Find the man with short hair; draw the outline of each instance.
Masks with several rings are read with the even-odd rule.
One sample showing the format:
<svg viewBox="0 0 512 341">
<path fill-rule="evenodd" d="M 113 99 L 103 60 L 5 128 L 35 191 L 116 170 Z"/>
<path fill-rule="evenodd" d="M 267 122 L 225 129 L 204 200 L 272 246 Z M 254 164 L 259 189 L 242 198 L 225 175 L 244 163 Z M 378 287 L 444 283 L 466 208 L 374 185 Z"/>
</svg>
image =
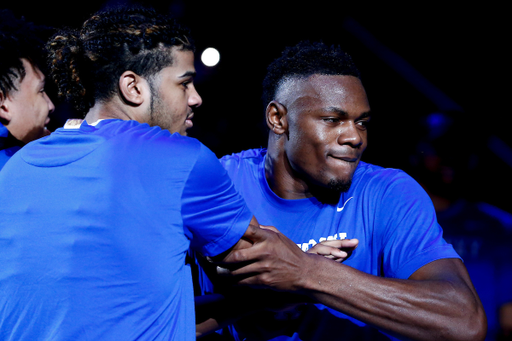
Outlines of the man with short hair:
<svg viewBox="0 0 512 341">
<path fill-rule="evenodd" d="M 11 156 L 27 143 L 51 133 L 45 127 L 49 122 L 49 115 L 55 108 L 45 91 L 45 77 L 39 66 L 44 63 L 43 55 L 44 40 L 38 35 L 44 32 L 49 32 L 48 28 L 35 26 L 31 23 L 18 19 L 9 10 L 0 10 L 0 170 Z"/>
<path fill-rule="evenodd" d="M 303 42 L 284 51 L 282 55 L 270 65 L 264 83 L 263 98 L 266 104 L 266 123 L 269 128 L 268 149 L 255 149 L 224 157 L 221 161 L 234 183 L 261 224 L 276 226 L 297 245 L 266 256 L 251 249 L 233 251 L 220 265 L 230 270 L 219 272 L 242 286 L 271 289 L 250 291 L 223 287 L 214 278 L 217 288 L 213 288 L 202 275 L 199 279 L 204 293 L 221 292 L 226 298 L 206 321 L 210 326 L 244 316 L 223 331 L 237 340 L 385 340 L 397 338 L 421 340 L 483 340 L 486 332 L 486 318 L 478 296 L 459 256 L 442 238 L 442 228 L 437 224 L 434 208 L 426 193 L 412 178 L 400 170 L 384 168 L 360 161 L 367 144 L 370 106 L 357 69 L 348 55 L 338 48 L 318 43 Z M 360 243 L 347 260 L 340 262 L 302 252 L 325 240 L 336 240 L 345 238 L 357 239 Z M 389 137 L 390 148 L 399 148 L 400 139 Z M 199 325 L 198 334 L 208 332 Z M 251 308 L 258 312 L 250 314 Z"/>
</svg>

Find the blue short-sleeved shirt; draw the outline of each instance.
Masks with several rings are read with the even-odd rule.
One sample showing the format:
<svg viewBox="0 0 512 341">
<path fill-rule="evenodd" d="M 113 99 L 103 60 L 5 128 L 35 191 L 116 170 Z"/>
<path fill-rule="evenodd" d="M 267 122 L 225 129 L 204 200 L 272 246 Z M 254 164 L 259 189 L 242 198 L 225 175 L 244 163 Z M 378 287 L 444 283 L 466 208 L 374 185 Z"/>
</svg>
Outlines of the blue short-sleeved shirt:
<svg viewBox="0 0 512 341">
<path fill-rule="evenodd" d="M 275 195 L 269 187 L 265 177 L 264 162 L 266 152 L 263 148 L 223 157 L 221 162 L 228 172 L 240 194 L 245 198 L 249 207 L 261 225 L 273 225 L 305 251 L 326 239 L 358 238 L 359 246 L 344 264 L 373 275 L 406 279 L 422 266 L 441 258 L 460 258 L 453 248 L 443 240 L 441 227 L 437 223 L 434 208 L 429 197 L 413 179 L 400 170 L 386 169 L 360 161 L 355 172 L 350 190 L 342 194 L 337 205 L 324 204 L 313 198 L 294 200 L 285 200 Z M 264 313 L 239 321 L 229 329 L 235 340 L 370 340 L 391 339 L 387 336 L 348 316 L 320 304 L 307 304 L 285 314 Z M 201 278 L 204 293 L 212 290 L 210 282 Z"/>
<path fill-rule="evenodd" d="M 21 147 L 20 145 L 12 145 L 8 142 L 9 136 L 9 132 L 5 126 L 3 126 L 0 122 L 0 170 L 2 169 L 5 164 Z"/>
<path fill-rule="evenodd" d="M 234 245 L 245 232 L 252 215 L 213 153 L 196 140 L 133 121 L 105 120 L 94 126 L 83 123 L 78 129 L 59 129 L 49 136 L 28 144 L 13 157 L 0 173 L 0 340 L 195 340 L 195 326 L 192 284 L 189 265 L 185 264 L 185 256 L 190 246 L 206 255 L 217 255 Z"/>
</svg>

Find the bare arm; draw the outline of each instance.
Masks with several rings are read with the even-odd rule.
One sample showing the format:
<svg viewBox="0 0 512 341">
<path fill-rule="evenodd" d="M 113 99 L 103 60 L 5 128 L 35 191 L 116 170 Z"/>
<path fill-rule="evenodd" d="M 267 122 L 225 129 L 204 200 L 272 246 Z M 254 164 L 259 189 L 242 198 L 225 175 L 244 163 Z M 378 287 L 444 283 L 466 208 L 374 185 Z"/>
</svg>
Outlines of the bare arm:
<svg viewBox="0 0 512 341">
<path fill-rule="evenodd" d="M 259 243 L 259 236 L 251 236 L 255 243 L 252 248 L 233 252 L 225 258 L 225 262 L 229 262 L 249 264 L 232 271 L 233 275 L 240 278 L 239 284 L 260 288 L 271 288 L 275 290 L 298 293 L 307 296 L 314 302 L 320 303 L 359 319 L 404 339 L 425 340 L 441 339 L 446 340 L 483 340 L 486 332 L 486 320 L 484 311 L 463 264 L 460 260 L 454 259 L 437 260 L 420 268 L 407 280 L 376 277 L 317 255 L 304 253 L 282 235 L 276 234 L 263 238 L 280 239 L 277 243 Z"/>
<path fill-rule="evenodd" d="M 295 293 L 277 292 L 269 289 L 265 290 L 255 290 L 245 287 L 233 287 L 237 279 L 225 275 L 232 275 L 227 269 L 223 269 L 224 276 L 218 276 L 219 269 L 213 263 L 221 263 L 237 250 L 241 250 L 251 247 L 257 243 L 265 249 L 270 249 L 274 247 L 281 247 L 281 240 L 273 238 L 255 240 L 254 235 L 269 234 L 261 229 L 268 230 L 280 234 L 276 228 L 271 226 L 262 226 L 258 224 L 257 220 L 253 217 L 244 236 L 229 250 L 211 259 L 211 263 L 203 261 L 203 267 L 212 281 L 227 280 L 224 284 L 228 292 L 196 297 L 196 337 L 204 336 L 245 316 L 261 310 L 285 310 L 302 303 L 311 301 L 308 297 Z M 322 242 L 310 249 L 308 253 L 322 256 L 337 262 L 343 262 L 359 244 L 357 239 L 349 240 L 335 240 Z M 289 239 L 281 235 L 285 239 L 291 243 Z M 295 246 L 296 250 L 303 252 Z M 278 245 L 267 245 L 273 243 Z M 251 300 L 246 299 L 251 296 Z"/>
</svg>

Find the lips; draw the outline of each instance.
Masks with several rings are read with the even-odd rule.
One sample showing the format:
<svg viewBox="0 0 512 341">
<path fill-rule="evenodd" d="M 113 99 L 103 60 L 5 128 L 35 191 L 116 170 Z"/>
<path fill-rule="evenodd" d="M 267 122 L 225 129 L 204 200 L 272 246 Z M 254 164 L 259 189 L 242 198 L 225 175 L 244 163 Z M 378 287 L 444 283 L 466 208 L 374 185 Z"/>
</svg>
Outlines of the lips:
<svg viewBox="0 0 512 341">
<path fill-rule="evenodd" d="M 194 113 L 193 112 L 188 115 L 187 115 L 185 123 L 188 128 L 192 127 L 193 125 L 192 119 L 194 115 Z"/>
<path fill-rule="evenodd" d="M 51 134 L 51 131 L 48 130 L 47 126 L 50 121 L 50 117 L 47 117 L 44 124 L 43 131 L 43 136 L 45 136 Z"/>
<path fill-rule="evenodd" d="M 356 162 L 358 161 L 358 157 L 343 155 L 328 155 L 329 157 L 340 160 L 348 162 Z"/>
</svg>

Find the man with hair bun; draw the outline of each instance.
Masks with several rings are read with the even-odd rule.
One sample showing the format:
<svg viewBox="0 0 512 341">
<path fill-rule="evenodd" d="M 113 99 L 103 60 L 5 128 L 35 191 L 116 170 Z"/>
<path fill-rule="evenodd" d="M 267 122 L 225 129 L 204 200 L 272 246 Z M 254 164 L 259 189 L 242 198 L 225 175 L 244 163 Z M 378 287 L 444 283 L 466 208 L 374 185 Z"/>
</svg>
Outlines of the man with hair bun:
<svg viewBox="0 0 512 341">
<path fill-rule="evenodd" d="M 44 72 L 44 43 L 45 35 L 50 35 L 50 28 L 35 25 L 22 19 L 17 19 L 12 12 L 5 10 L 0 10 L 0 170 L 13 154 L 27 143 L 51 133 L 46 127 L 49 122 L 49 115 L 55 108 L 45 91 L 45 77 L 42 68 Z"/>
<path fill-rule="evenodd" d="M 271 247 L 278 249 L 284 246 L 298 250 L 292 242 L 276 232 L 261 229 L 214 154 L 198 141 L 186 136 L 186 130 L 191 127 L 194 111 L 202 101 L 194 86 L 194 48 L 188 31 L 169 18 L 148 9 L 123 7 L 97 13 L 84 23 L 80 30 L 59 31 L 49 42 L 51 77 L 57 85 L 60 95 L 71 101 L 84 116 L 84 120 L 71 120 L 52 134 L 26 146 L 9 161 L 0 176 L 0 340 L 195 340 L 195 329 L 192 276 L 185 257 L 190 247 L 213 260 L 221 260 L 231 252 L 257 244 L 259 248 Z M 338 248 L 323 248 L 336 254 Z"/>
<path fill-rule="evenodd" d="M 214 287 L 200 271 L 198 281 L 204 294 L 221 293 L 225 299 L 217 301 L 211 299 L 210 313 L 202 315 L 204 334 L 226 322 L 233 322 L 221 332 L 229 340 L 261 341 L 388 340 L 400 339 L 425 340 L 484 340 L 486 331 L 486 317 L 481 303 L 462 261 L 451 245 L 444 241 L 431 200 L 417 182 L 400 170 L 383 168 L 360 160 L 366 147 L 371 115 L 369 102 L 358 71 L 350 57 L 338 47 L 317 43 L 302 42 L 285 50 L 269 67 L 263 86 L 266 125 L 269 129 L 268 148 L 249 150 L 223 157 L 221 162 L 260 223 L 275 226 L 305 252 L 324 240 L 357 239 L 360 243 L 345 262 L 334 262 L 326 257 L 293 257 L 283 251 L 276 262 L 267 262 L 263 274 L 253 262 L 261 257 L 250 248 L 237 251 L 227 256 L 222 265 L 231 269 L 231 273 L 223 271 L 222 275 L 247 290 L 235 289 L 210 273 Z M 395 152 L 402 141 L 399 136 L 389 136 L 390 152 Z M 207 294 L 200 299 L 207 303 Z"/>
</svg>

